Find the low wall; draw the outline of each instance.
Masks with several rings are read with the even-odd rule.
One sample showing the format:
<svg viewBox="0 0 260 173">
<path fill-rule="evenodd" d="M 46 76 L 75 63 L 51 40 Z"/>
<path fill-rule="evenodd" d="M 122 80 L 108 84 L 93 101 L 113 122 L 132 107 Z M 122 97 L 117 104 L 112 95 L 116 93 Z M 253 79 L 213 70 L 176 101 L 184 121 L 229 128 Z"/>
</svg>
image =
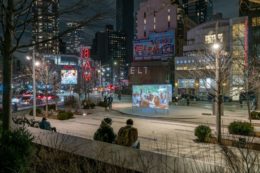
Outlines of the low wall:
<svg viewBox="0 0 260 173">
<path fill-rule="evenodd" d="M 217 172 L 227 172 L 225 168 L 207 163 L 190 159 L 172 156 L 168 156 L 163 154 L 140 150 L 135 149 L 117 145 L 100 142 L 78 137 L 57 133 L 52 132 L 35 128 L 29 128 L 30 132 L 35 136 L 34 142 L 41 145 L 76 154 L 77 155 L 109 164 L 140 172 L 159 173 L 169 172 L 186 173 L 190 172 L 194 173 Z"/>
</svg>

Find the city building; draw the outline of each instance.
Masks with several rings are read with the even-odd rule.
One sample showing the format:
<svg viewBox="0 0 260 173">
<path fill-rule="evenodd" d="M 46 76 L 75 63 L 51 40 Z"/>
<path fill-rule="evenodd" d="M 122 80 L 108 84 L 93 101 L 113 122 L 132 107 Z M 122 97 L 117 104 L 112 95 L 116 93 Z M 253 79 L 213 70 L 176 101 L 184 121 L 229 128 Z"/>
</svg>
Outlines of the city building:
<svg viewBox="0 0 260 173">
<path fill-rule="evenodd" d="M 221 82 L 222 95 L 230 96 L 233 100 L 238 100 L 240 92 L 245 88 L 244 75 L 245 66 L 250 59 L 248 56 L 248 35 L 249 37 L 248 28 L 248 17 L 240 17 L 238 18 L 217 20 L 204 23 L 188 31 L 187 36 L 187 43 L 183 48 L 184 56 L 175 58 L 175 65 L 176 69 L 175 74 L 175 87 L 176 94 L 188 94 L 200 96 L 202 98 L 207 98 L 209 93 L 214 93 L 215 79 L 215 59 L 217 55 L 212 51 L 212 46 L 215 42 L 219 42 L 221 46 L 221 51 L 219 55 L 222 59 L 221 70 L 223 70 L 224 77 Z"/>
<path fill-rule="evenodd" d="M 213 13 L 213 5 L 212 0 L 182 0 L 182 4 L 185 14 L 189 16 L 192 20 L 199 24 L 207 21 L 211 20 Z"/>
<path fill-rule="evenodd" d="M 124 33 L 126 38 L 126 57 L 125 62 L 129 63 L 132 62 L 133 54 L 133 50 L 132 52 L 133 47 L 134 31 L 134 4 L 139 2 L 135 2 L 134 0 L 117 0 L 116 3 L 116 31 Z"/>
<path fill-rule="evenodd" d="M 127 73 L 126 68 L 128 63 L 126 61 L 126 38 L 125 33 L 116 31 L 115 32 L 112 25 L 107 25 L 105 31 L 96 33 L 95 37 L 93 41 L 92 50 L 91 49 L 92 58 L 96 61 L 100 61 L 101 64 L 104 69 L 110 69 L 105 71 L 103 77 L 102 82 L 103 80 L 103 86 L 105 86 L 109 84 L 120 85 L 121 85 L 121 81 L 126 79 L 127 77 Z"/>
<path fill-rule="evenodd" d="M 32 13 L 33 17 L 32 32 L 32 43 L 39 43 L 35 47 L 35 50 L 39 53 L 58 54 L 59 52 L 59 41 L 58 39 L 52 40 L 46 42 L 40 43 L 45 40 L 51 39 L 56 36 L 58 36 L 58 18 L 59 4 L 59 0 L 35 0 L 37 1 L 33 1 L 33 8 Z"/>
<path fill-rule="evenodd" d="M 195 23 L 184 14 L 184 12 L 179 4 L 168 1 L 148 0 L 140 3 L 139 7 L 136 14 L 136 32 L 135 39 L 133 43 L 133 61 L 129 70 L 129 84 L 133 85 L 136 84 L 144 84 L 173 83 L 174 79 L 173 68 L 174 63 L 172 63 L 174 55 L 182 55 L 182 49 L 184 42 L 186 38 L 186 31 L 196 25 Z M 151 73 L 152 77 L 148 77 Z M 146 71 L 140 71 L 141 69 Z"/>
<path fill-rule="evenodd" d="M 78 28 L 67 34 L 66 35 L 63 39 L 66 43 L 66 54 L 70 54 L 79 55 L 80 51 L 80 49 L 82 46 L 84 42 L 83 34 L 84 32 L 83 28 Z M 77 27 L 78 24 L 75 22 L 67 22 L 66 25 L 68 29 Z"/>
</svg>

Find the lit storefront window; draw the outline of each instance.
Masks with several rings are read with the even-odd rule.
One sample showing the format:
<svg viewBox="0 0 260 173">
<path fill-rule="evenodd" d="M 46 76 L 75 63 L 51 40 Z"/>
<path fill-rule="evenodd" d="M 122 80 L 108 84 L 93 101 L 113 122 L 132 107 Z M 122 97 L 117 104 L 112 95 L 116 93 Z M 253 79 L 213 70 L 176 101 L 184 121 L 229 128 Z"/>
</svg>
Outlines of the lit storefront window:
<svg viewBox="0 0 260 173">
<path fill-rule="evenodd" d="M 211 44 L 216 42 L 216 34 L 208 34 L 210 35 L 205 35 L 205 43 L 207 44 Z M 218 33 L 218 38 L 219 42 L 223 42 L 223 35 L 221 32 L 219 35 Z"/>
<path fill-rule="evenodd" d="M 253 27 L 258 26 L 260 26 L 260 17 L 255 17 L 253 18 L 252 19 L 252 25 Z"/>
</svg>

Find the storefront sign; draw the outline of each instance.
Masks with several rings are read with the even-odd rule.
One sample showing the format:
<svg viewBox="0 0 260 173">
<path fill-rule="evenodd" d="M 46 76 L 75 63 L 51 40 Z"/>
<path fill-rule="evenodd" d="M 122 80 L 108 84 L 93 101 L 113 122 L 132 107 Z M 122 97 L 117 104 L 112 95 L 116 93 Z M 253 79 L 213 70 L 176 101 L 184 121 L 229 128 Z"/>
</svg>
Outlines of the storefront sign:
<svg viewBox="0 0 260 173">
<path fill-rule="evenodd" d="M 148 67 L 131 67 L 130 70 L 130 75 L 144 75 L 142 74 L 146 75 L 148 70 Z"/>
</svg>

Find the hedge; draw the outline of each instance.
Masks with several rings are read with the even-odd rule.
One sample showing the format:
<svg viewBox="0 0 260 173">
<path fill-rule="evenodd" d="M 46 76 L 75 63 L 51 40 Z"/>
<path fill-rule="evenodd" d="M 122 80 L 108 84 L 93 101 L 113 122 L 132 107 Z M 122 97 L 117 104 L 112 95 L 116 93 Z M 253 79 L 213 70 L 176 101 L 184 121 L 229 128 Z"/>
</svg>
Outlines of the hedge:
<svg viewBox="0 0 260 173">
<path fill-rule="evenodd" d="M 231 123 L 230 123 L 228 127 L 229 132 L 230 134 L 243 135 L 249 136 L 254 134 L 254 127 L 248 122 L 235 121 Z"/>
</svg>

